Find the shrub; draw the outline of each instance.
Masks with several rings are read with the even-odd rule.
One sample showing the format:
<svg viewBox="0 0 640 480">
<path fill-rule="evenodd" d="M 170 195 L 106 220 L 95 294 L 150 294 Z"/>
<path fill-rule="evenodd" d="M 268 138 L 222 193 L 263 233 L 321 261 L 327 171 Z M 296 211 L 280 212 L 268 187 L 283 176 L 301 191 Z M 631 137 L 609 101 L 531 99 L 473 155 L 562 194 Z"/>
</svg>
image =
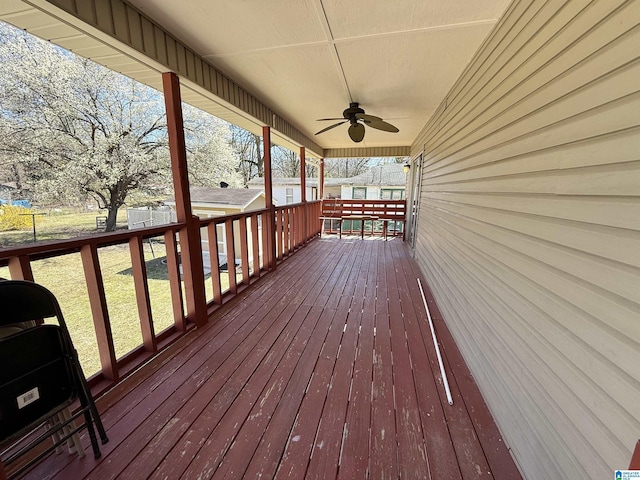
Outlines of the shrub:
<svg viewBox="0 0 640 480">
<path fill-rule="evenodd" d="M 30 209 L 19 206 L 14 206 L 6 204 L 4 205 L 0 205 L 0 231 L 26 230 L 32 227 L 32 218 L 28 215 L 22 215 L 32 213 Z"/>
</svg>

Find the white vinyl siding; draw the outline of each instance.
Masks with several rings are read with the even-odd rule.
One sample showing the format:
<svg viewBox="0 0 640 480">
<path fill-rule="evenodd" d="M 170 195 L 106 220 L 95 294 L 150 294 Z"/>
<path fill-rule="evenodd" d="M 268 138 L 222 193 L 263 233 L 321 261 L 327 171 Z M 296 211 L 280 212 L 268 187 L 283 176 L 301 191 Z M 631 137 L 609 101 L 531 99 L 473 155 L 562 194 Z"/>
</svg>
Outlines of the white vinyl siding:
<svg viewBox="0 0 640 480">
<path fill-rule="evenodd" d="M 429 282 L 439 306 L 521 470 L 527 479 L 613 478 L 613 470 L 627 468 L 640 431 L 640 32 L 640 1 L 556 2 L 515 0 L 412 146 L 412 154 L 424 153 L 415 256 Z"/>
</svg>

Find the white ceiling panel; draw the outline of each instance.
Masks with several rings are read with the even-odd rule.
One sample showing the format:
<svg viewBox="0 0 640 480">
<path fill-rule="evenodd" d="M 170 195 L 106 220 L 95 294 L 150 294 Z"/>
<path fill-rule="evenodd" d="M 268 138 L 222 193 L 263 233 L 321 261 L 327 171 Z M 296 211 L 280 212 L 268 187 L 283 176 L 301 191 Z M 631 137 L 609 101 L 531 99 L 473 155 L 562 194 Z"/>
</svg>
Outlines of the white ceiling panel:
<svg viewBox="0 0 640 480">
<path fill-rule="evenodd" d="M 331 31 L 335 39 L 341 39 L 382 34 L 392 32 L 404 32 L 451 25 L 479 22 L 495 23 L 505 9 L 507 1 L 501 0 L 479 0 L 475 1 L 463 0 L 396 0 L 392 1 L 384 0 L 368 0 L 364 2 L 346 2 L 342 0 L 323 0 L 322 3 L 331 27 Z"/>
<path fill-rule="evenodd" d="M 134 0 L 130 2 L 143 12 L 172 32 L 179 32 L 178 37 L 204 56 L 211 55 L 222 55 L 324 41 L 326 37 L 317 12 L 318 4 L 315 0 L 279 1 L 249 0 L 217 0 L 211 1 L 199 0 L 166 1 L 158 0 Z"/>
<path fill-rule="evenodd" d="M 232 80 L 266 104 L 269 109 L 325 149 L 335 149 L 374 146 L 408 146 L 412 143 L 509 4 L 509 0 L 371 0 L 356 2 L 340 0 L 180 0 L 127 0 L 136 8 Z M 160 82 L 149 79 L 164 67 L 132 55 L 115 55 L 119 49 L 102 48 L 100 42 L 109 43 L 107 36 L 91 37 L 59 21 L 17 0 L 5 0 L 0 7 L 4 19 L 45 38 L 52 40 L 156 87 Z M 347 136 L 348 123 L 315 137 L 316 132 L 332 123 L 316 121 L 325 117 L 340 117 L 351 101 L 356 101 L 369 114 L 381 117 L 399 128 L 399 133 L 389 133 L 367 128 L 363 143 L 355 144 Z M 252 123 L 255 131 L 260 131 L 261 122 L 194 85 L 187 98 L 200 106 L 212 105 L 205 109 L 233 122 Z"/>
</svg>

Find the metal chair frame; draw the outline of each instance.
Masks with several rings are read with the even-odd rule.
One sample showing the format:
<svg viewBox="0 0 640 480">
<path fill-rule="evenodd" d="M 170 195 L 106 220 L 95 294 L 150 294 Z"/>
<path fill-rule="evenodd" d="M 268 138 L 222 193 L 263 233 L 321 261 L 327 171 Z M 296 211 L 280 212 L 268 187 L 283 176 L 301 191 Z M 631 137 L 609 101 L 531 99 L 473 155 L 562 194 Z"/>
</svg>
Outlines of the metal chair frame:
<svg viewBox="0 0 640 480">
<path fill-rule="evenodd" d="M 6 467 L 50 437 L 54 438 L 53 445 L 43 450 L 12 472 L 12 476 L 19 476 L 47 455 L 86 428 L 90 439 L 95 459 L 99 458 L 101 454 L 95 431 L 97 428 L 102 444 L 108 443 L 108 439 L 80 364 L 57 299 L 50 291 L 36 283 L 18 280 L 2 280 L 0 284 L 0 327 L 18 326 L 17 332 L 0 339 L 0 358 L 4 355 L 4 362 L 14 363 L 13 371 L 0 372 L 3 383 L 0 387 L 0 408 L 12 413 L 13 419 L 0 415 L 0 446 L 5 447 L 14 444 L 8 456 L 1 460 Z M 52 379 L 42 377 L 55 372 L 56 380 L 60 382 L 56 395 L 46 393 L 51 386 L 46 383 Z M 16 385 L 23 387 L 25 397 L 21 400 L 15 397 Z M 80 406 L 72 415 L 67 410 L 77 399 Z M 58 325 L 42 324 L 44 319 L 54 318 Z M 75 427 L 75 421 L 82 417 L 85 421 L 79 426 Z M 26 372 L 14 367 L 25 365 Z M 32 433 L 45 426 L 43 433 Z M 27 395 L 34 392 L 35 401 Z M 38 388 L 42 388 L 42 402 Z M 19 422 L 15 422 L 15 415 L 19 416 Z M 54 401 L 59 403 L 50 405 Z"/>
</svg>

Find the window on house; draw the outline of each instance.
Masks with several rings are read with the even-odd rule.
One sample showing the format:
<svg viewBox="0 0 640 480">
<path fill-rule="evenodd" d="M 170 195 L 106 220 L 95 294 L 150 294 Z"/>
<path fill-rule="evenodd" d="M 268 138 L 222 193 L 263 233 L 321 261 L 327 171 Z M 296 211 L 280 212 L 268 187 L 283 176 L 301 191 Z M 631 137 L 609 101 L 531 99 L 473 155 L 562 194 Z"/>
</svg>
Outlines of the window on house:
<svg viewBox="0 0 640 480">
<path fill-rule="evenodd" d="M 366 199 L 366 187 L 354 187 L 352 193 L 352 199 L 357 200 L 362 200 Z"/>
<path fill-rule="evenodd" d="M 382 189 L 381 192 L 381 199 L 386 200 L 400 200 L 404 199 L 404 189 Z"/>
<path fill-rule="evenodd" d="M 293 202 L 293 188 L 286 188 L 286 204 L 292 204 Z"/>
</svg>

